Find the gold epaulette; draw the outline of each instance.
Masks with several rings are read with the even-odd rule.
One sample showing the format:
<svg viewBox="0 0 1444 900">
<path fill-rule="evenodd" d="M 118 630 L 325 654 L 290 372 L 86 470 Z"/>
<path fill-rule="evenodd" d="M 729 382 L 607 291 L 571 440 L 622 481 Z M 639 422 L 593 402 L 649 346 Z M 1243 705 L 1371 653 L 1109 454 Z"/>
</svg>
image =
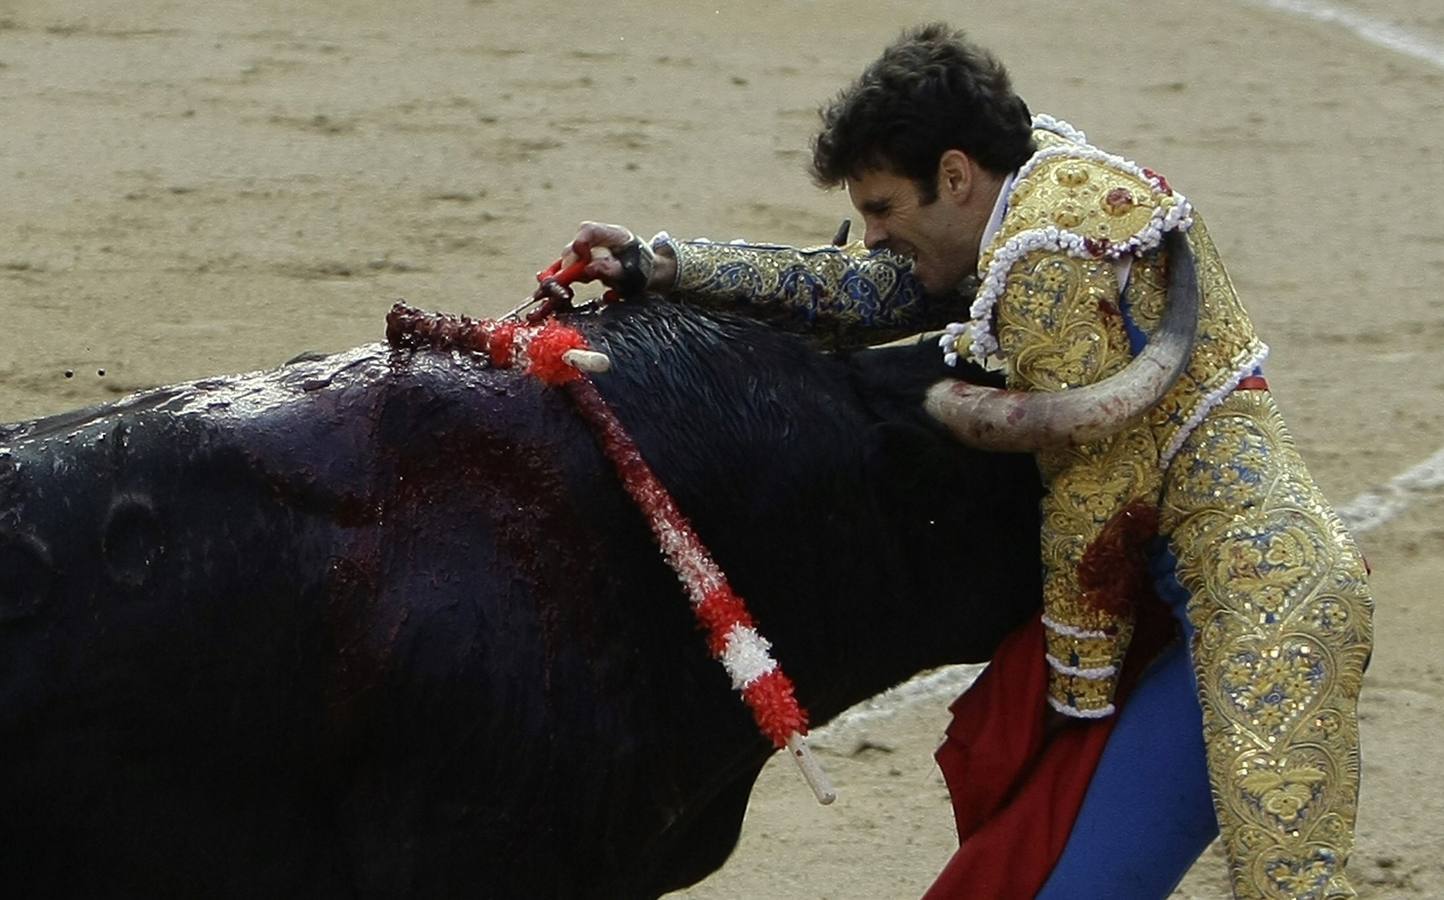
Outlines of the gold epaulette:
<svg viewBox="0 0 1444 900">
<path fill-rule="evenodd" d="M 1059 142 L 1040 151 L 1018 174 L 1008 201 L 1009 209 L 1000 231 L 980 261 L 985 272 L 998 251 L 1025 231 L 1051 229 L 1077 236 L 1090 257 L 1115 256 L 1155 247 L 1161 238 L 1163 220 L 1186 200 L 1173 193 L 1161 177 L 1087 145 Z"/>
<path fill-rule="evenodd" d="M 998 349 L 992 322 L 993 308 L 1006 285 L 1010 270 L 1019 259 L 1038 252 L 1060 252 L 1077 258 L 1112 259 L 1149 252 L 1161 243 L 1164 231 L 1189 227 L 1191 205 L 1158 174 L 1082 142 L 1080 133 L 1064 128 L 1041 127 L 1033 134 L 1040 149 L 1017 173 L 1007 202 L 1009 207 L 997 234 L 981 254 L 979 265 L 981 286 L 971 310 L 970 354 L 979 364 Z"/>
</svg>

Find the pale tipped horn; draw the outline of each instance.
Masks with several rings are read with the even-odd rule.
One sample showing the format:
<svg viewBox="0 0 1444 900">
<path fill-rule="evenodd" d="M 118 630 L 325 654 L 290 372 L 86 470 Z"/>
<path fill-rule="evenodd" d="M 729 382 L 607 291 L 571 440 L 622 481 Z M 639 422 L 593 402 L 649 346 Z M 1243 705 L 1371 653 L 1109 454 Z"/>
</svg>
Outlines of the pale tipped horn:
<svg viewBox="0 0 1444 900">
<path fill-rule="evenodd" d="M 950 379 L 935 384 L 927 393 L 924 408 L 962 443 L 984 450 L 1030 452 L 1054 447 L 1083 444 L 1114 434 L 1141 418 L 1161 401 L 1184 371 L 1191 355 L 1198 325 L 1200 298 L 1193 254 L 1183 231 L 1166 232 L 1164 242 L 1168 257 L 1167 307 L 1159 326 L 1142 352 L 1119 373 L 1095 384 L 1053 392 L 1029 392 L 998 389 Z"/>
<path fill-rule="evenodd" d="M 561 357 L 564 362 L 581 371 L 589 374 L 609 372 L 611 363 L 609 358 L 606 354 L 590 350 L 572 349 L 564 352 Z"/>
</svg>

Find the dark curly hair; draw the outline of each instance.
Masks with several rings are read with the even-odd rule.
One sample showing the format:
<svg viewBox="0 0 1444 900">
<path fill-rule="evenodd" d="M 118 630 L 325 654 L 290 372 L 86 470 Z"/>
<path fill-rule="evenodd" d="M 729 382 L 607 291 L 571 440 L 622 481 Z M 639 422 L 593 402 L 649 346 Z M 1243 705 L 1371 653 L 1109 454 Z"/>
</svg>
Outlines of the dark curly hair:
<svg viewBox="0 0 1444 900">
<path fill-rule="evenodd" d="M 822 187 L 833 187 L 869 169 L 884 169 L 913 179 L 921 190 L 926 203 L 936 198 L 936 175 L 939 158 L 949 149 L 960 149 L 987 170 L 1003 175 L 1020 167 L 1036 150 L 1031 134 L 1031 115 L 1024 101 L 1014 93 L 1006 69 L 992 54 L 968 40 L 964 33 L 939 22 L 905 30 L 857 80 L 820 111 L 822 128 L 813 141 L 812 177 Z"/>
</svg>

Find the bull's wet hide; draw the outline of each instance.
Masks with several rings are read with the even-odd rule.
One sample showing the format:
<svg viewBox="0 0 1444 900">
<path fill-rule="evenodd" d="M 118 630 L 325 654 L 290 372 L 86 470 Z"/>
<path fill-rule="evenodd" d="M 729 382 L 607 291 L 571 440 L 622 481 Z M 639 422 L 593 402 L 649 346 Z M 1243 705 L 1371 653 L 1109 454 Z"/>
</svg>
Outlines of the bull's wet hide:
<svg viewBox="0 0 1444 900">
<path fill-rule="evenodd" d="M 0 428 L 0 863 L 7 895 L 35 897 L 651 897 L 702 879 L 732 851 L 751 784 L 770 750 L 706 648 L 677 582 L 565 394 L 462 354 L 396 350 L 376 344 L 263 372 L 154 389 L 108 405 Z M 931 344 L 831 357 L 768 327 L 675 305 L 636 304 L 581 324 L 615 366 L 594 380 L 749 605 L 817 724 L 926 667 L 984 657 L 1037 603 L 1037 476 L 1030 459 L 964 451 L 924 418 L 919 399 L 942 369 Z"/>
</svg>

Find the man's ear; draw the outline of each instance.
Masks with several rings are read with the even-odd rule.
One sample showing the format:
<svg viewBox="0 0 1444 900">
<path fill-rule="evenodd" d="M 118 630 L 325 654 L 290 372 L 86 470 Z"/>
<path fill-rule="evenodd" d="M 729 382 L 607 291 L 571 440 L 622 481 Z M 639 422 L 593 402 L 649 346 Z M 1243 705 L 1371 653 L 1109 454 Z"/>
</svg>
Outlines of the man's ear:
<svg viewBox="0 0 1444 900">
<path fill-rule="evenodd" d="M 975 179 L 975 165 L 969 156 L 959 149 L 949 149 L 943 153 L 939 160 L 938 186 L 940 194 L 948 196 L 958 201 L 964 201 L 971 194 Z"/>
</svg>

